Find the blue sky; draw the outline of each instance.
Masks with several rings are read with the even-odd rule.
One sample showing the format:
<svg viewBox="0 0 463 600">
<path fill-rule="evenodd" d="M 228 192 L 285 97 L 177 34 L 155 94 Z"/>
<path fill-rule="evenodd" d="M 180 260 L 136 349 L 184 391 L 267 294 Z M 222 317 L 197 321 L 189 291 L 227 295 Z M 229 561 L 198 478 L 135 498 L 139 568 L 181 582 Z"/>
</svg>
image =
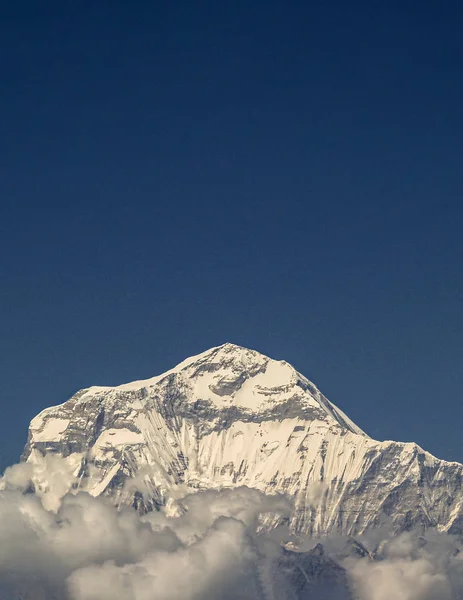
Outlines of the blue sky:
<svg viewBox="0 0 463 600">
<path fill-rule="evenodd" d="M 159 374 L 187 356 L 228 340 L 292 362 L 369 434 L 380 439 L 413 440 L 442 458 L 463 461 L 461 434 L 462 347 L 463 95 L 463 10 L 460 3 L 266 2 L 103 2 L 26 2 L 6 8 L 0 24 L 2 88 L 0 96 L 0 196 L 1 200 L 0 371 L 1 393 L 0 462 L 16 461 L 25 440 L 28 422 L 41 408 L 62 402 L 78 389 L 94 384 L 116 384 Z"/>
</svg>

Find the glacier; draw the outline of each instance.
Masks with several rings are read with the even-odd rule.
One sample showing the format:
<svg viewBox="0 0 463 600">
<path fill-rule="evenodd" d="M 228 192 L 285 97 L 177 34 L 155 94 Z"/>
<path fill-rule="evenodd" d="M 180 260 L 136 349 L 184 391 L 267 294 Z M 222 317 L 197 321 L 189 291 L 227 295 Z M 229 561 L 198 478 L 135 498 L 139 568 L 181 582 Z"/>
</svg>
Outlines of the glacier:
<svg viewBox="0 0 463 600">
<path fill-rule="evenodd" d="M 376 528 L 388 528 L 393 534 L 418 527 L 459 534 L 463 533 L 463 502 L 462 487 L 463 465 L 438 459 L 415 444 L 373 440 L 321 393 L 315 385 L 285 361 L 274 360 L 256 351 L 227 343 L 187 359 L 169 371 L 153 378 L 113 387 L 95 386 L 79 391 L 63 404 L 45 409 L 32 420 L 22 460 L 37 465 L 45 454 L 63 457 L 74 476 L 73 489 L 85 491 L 94 496 L 108 496 L 116 506 L 132 506 L 142 513 L 162 507 L 173 513 L 179 509 L 177 500 L 194 491 L 226 489 L 244 486 L 269 494 L 283 493 L 294 501 L 289 523 L 292 533 L 312 536 L 339 535 L 358 536 Z M 261 526 L 271 528 L 279 524 L 270 515 Z M 37 478 L 33 485 L 41 487 Z"/>
</svg>

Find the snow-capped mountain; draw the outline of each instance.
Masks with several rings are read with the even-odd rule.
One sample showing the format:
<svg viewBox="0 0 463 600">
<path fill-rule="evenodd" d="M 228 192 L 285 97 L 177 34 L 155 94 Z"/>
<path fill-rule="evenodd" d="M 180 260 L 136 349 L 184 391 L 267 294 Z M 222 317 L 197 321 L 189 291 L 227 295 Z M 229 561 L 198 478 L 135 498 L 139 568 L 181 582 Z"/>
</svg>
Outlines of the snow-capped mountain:
<svg viewBox="0 0 463 600">
<path fill-rule="evenodd" d="M 270 493 L 282 492 L 295 499 L 291 525 L 293 531 L 316 536 L 331 533 L 357 535 L 377 526 L 390 525 L 397 531 L 419 525 L 463 534 L 463 465 L 437 459 L 413 443 L 379 442 L 370 438 L 320 392 L 317 387 L 286 362 L 273 360 L 257 352 L 230 344 L 225 344 L 188 359 L 160 376 L 115 387 L 93 387 L 79 391 L 65 403 L 45 410 L 32 420 L 23 459 L 35 463 L 45 452 L 62 455 L 77 478 L 78 487 L 94 495 L 109 495 L 116 504 L 134 505 L 141 511 L 162 505 L 176 509 L 176 498 L 197 489 L 246 486 Z"/>
</svg>

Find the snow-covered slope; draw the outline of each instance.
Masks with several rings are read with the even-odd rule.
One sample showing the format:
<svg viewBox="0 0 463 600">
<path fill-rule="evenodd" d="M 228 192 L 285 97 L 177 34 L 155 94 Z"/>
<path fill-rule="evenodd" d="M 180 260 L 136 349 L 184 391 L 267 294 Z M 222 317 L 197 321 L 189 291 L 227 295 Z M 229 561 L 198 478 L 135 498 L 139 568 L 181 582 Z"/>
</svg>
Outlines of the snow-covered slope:
<svg viewBox="0 0 463 600">
<path fill-rule="evenodd" d="M 270 493 L 283 492 L 295 499 L 291 523 L 293 531 L 315 535 L 338 533 L 353 535 L 387 523 L 400 530 L 418 524 L 463 533 L 462 465 L 438 460 L 415 444 L 375 441 L 369 437 L 311 383 L 286 362 L 273 360 L 257 352 L 228 343 L 188 359 L 170 371 L 154 378 L 115 387 L 92 387 L 80 391 L 64 404 L 43 410 L 31 423 L 23 458 L 34 463 L 45 453 L 55 453 L 64 457 L 78 478 L 80 488 L 94 495 L 108 494 L 115 503 L 132 504 L 143 511 L 163 504 L 175 508 L 175 499 L 194 489 L 247 486 Z"/>
</svg>

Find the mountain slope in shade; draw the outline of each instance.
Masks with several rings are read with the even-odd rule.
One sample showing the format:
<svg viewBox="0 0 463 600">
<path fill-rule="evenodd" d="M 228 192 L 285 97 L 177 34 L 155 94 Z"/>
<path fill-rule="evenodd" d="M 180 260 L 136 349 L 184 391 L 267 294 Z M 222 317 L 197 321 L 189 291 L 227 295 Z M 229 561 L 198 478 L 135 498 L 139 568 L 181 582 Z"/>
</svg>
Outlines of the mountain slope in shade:
<svg viewBox="0 0 463 600">
<path fill-rule="evenodd" d="M 54 453 L 64 457 L 78 479 L 78 487 L 94 495 L 108 495 L 117 504 L 135 505 L 141 511 L 165 505 L 175 510 L 175 499 L 195 489 L 247 486 L 269 493 L 283 492 L 294 499 L 295 507 L 291 517 L 292 531 L 316 536 L 331 533 L 355 535 L 385 524 L 399 531 L 418 525 L 463 534 L 462 465 L 437 459 L 413 443 L 379 442 L 370 438 L 320 392 L 317 387 L 284 361 L 275 361 L 257 352 L 228 343 L 188 359 L 170 371 L 154 378 L 115 387 L 93 387 L 79 391 L 64 404 L 46 409 L 32 420 L 23 459 L 35 463 L 44 454 Z"/>
</svg>

